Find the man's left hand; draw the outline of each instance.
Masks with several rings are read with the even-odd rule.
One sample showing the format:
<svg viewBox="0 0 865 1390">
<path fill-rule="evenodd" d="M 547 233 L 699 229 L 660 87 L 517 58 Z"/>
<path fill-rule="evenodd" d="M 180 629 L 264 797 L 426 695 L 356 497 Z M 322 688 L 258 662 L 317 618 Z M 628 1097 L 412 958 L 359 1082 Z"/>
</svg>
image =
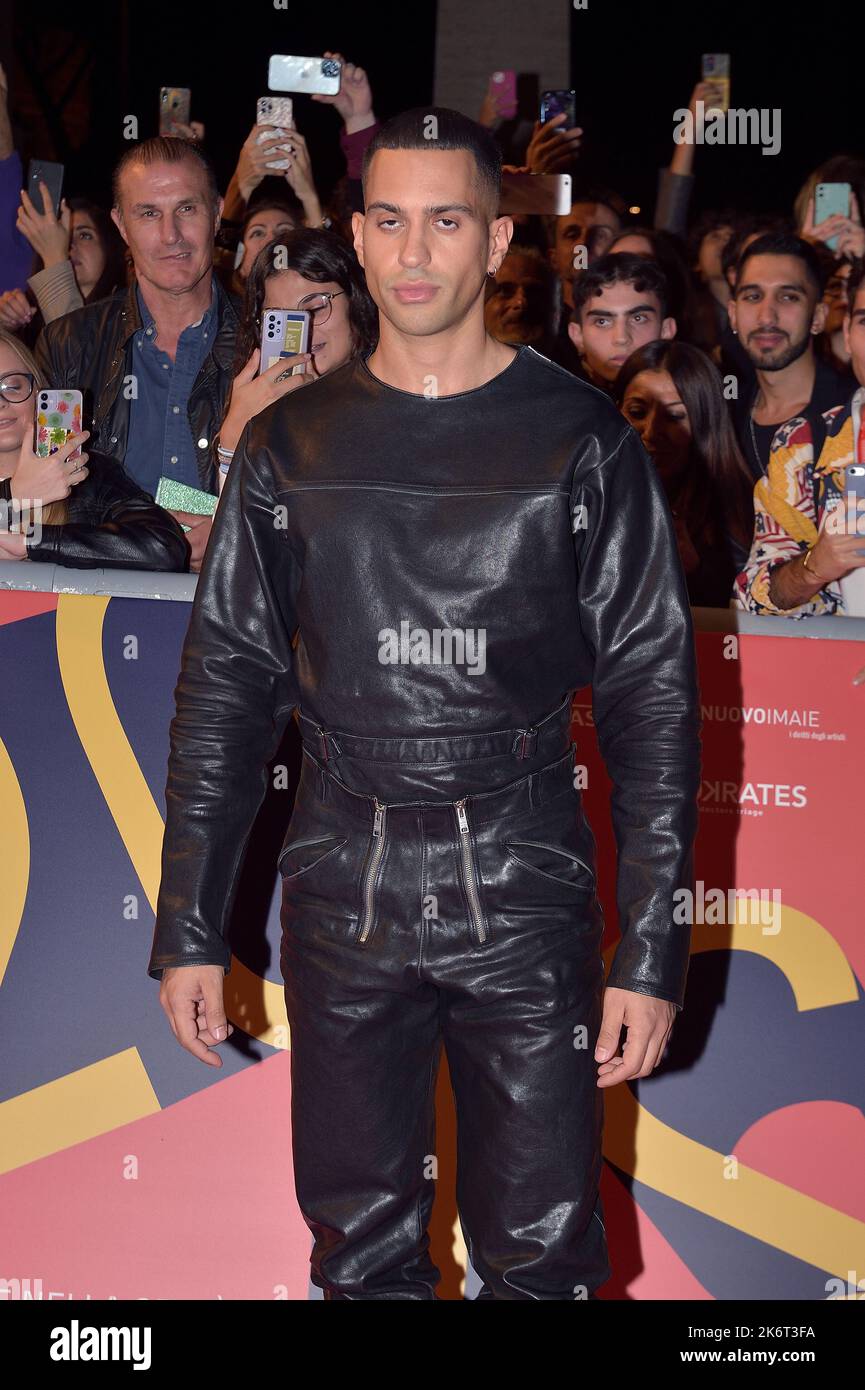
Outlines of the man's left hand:
<svg viewBox="0 0 865 1390">
<path fill-rule="evenodd" d="M 597 1086 L 607 1087 L 626 1080 L 648 1077 L 663 1057 L 677 1011 L 673 1003 L 658 997 L 608 986 L 604 992 L 602 1024 L 595 1051 L 595 1061 L 600 1062 Z M 615 1055 L 623 1025 L 626 1030 L 626 1039 L 621 1055 Z"/>
<path fill-rule="evenodd" d="M 205 551 L 208 543 L 214 517 L 178 510 L 168 509 L 177 522 L 192 529 L 184 533 L 191 550 L 190 562 L 189 566 L 190 572 L 200 572 Z"/>
</svg>

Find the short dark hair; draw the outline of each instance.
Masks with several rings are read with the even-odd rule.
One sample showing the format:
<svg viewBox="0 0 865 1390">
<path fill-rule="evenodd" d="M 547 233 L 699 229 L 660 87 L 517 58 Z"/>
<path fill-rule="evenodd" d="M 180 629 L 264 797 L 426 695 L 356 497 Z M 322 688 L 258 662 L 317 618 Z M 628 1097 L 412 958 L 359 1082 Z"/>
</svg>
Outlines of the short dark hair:
<svg viewBox="0 0 865 1390">
<path fill-rule="evenodd" d="M 172 136 L 158 136 L 132 145 L 124 152 L 114 169 L 112 180 L 112 201 L 115 208 L 120 208 L 120 185 L 123 172 L 133 163 L 148 165 L 161 162 L 178 163 L 190 159 L 196 161 L 206 174 L 211 200 L 215 207 L 220 195 L 215 170 L 199 143 Z"/>
<path fill-rule="evenodd" d="M 501 196 L 501 150 L 493 136 L 485 127 L 458 111 L 443 107 L 414 107 L 391 118 L 375 134 L 364 152 L 362 167 L 362 183 L 365 200 L 370 165 L 375 154 L 382 150 L 467 150 L 473 155 L 478 171 L 478 184 L 485 203 L 490 210 L 490 221 L 497 215 Z M 434 120 L 435 135 L 427 134 L 430 121 Z"/>
<path fill-rule="evenodd" d="M 591 299 L 613 284 L 631 284 L 639 292 L 648 291 L 654 294 L 659 300 L 662 319 L 667 317 L 669 298 L 667 279 L 657 262 L 649 258 L 626 252 L 612 252 L 600 258 L 575 279 L 573 287 L 573 309 L 570 322 L 580 323 L 583 310 Z"/>
<path fill-rule="evenodd" d="M 816 290 L 818 299 L 822 297 L 826 280 L 826 271 L 820 257 L 812 245 L 795 234 L 784 231 L 772 231 L 760 236 L 750 244 L 737 260 L 734 293 L 737 292 L 743 277 L 744 266 L 749 259 L 758 255 L 774 255 L 795 257 L 802 262 Z"/>
<path fill-rule="evenodd" d="M 795 234 L 795 227 L 790 219 L 771 214 L 741 214 L 735 227 L 733 236 L 725 244 L 721 258 L 721 266 L 724 277 L 729 281 L 730 271 L 734 273 L 742 254 L 744 243 L 749 239 L 772 232 L 785 232 L 791 234 Z"/>
<path fill-rule="evenodd" d="M 650 257 L 662 270 L 667 285 L 666 311 L 675 318 L 681 332 L 689 316 L 689 308 L 692 291 L 692 280 L 686 259 L 684 243 L 678 235 L 668 230 L 636 225 L 621 230 L 610 244 L 610 254 L 615 254 L 616 243 L 629 236 L 638 236 L 644 238 L 651 248 Z"/>
</svg>

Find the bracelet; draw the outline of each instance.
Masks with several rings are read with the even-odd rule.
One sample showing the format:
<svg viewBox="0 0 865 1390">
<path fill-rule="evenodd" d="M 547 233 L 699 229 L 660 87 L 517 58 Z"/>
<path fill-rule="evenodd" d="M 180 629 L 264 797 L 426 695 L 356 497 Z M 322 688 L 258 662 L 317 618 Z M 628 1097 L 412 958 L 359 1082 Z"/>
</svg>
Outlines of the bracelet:
<svg viewBox="0 0 865 1390">
<path fill-rule="evenodd" d="M 819 580 L 822 585 L 825 581 L 823 577 L 808 563 L 812 550 L 816 547 L 817 542 L 811 544 L 805 552 L 803 558 L 803 566 L 805 570 L 815 578 Z"/>
</svg>

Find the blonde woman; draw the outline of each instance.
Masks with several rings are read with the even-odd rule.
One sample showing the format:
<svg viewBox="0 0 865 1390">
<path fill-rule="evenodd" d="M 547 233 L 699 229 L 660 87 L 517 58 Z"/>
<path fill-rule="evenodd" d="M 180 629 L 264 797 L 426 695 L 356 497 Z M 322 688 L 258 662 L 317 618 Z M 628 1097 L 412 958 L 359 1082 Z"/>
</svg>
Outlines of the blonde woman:
<svg viewBox="0 0 865 1390">
<path fill-rule="evenodd" d="M 0 328 L 0 561 L 19 560 L 43 561 L 78 568 L 99 567 L 188 572 L 190 551 L 182 530 L 173 517 L 141 490 L 114 459 L 95 451 L 75 459 L 69 457 L 90 436 L 87 430 L 75 435 L 47 459 L 37 457 L 33 449 L 36 392 L 48 386 L 33 356 L 14 335 Z M 21 530 L 9 529 L 20 513 L 24 522 Z M 27 528 L 28 518 L 36 524 Z"/>
</svg>

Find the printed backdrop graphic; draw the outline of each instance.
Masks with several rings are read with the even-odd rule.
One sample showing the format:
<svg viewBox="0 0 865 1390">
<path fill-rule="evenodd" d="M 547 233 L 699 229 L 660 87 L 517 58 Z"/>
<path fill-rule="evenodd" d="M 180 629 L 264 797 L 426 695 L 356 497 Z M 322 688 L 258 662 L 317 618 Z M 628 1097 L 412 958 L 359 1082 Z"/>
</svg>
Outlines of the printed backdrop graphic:
<svg viewBox="0 0 865 1390">
<path fill-rule="evenodd" d="M 0 820 L 6 852 L 0 908 L 0 1206 L 4 1228 L 0 1296 L 76 1299 L 306 1299 L 309 1295 L 309 1232 L 296 1206 L 291 1176 L 290 1047 L 280 975 L 277 853 L 290 815 L 299 748 L 293 725 L 273 761 L 276 769 L 254 832 L 230 931 L 234 961 L 225 994 L 235 1032 L 218 1069 L 204 1067 L 175 1043 L 147 968 L 158 888 L 169 728 L 188 603 L 0 591 Z M 614 1273 L 601 1297 L 818 1300 L 865 1291 L 865 1072 L 863 1066 L 865 953 L 856 833 L 865 767 L 864 688 L 850 683 L 865 661 L 861 642 L 699 632 L 703 759 L 688 995 L 665 1060 L 650 1079 L 605 1090 L 606 1121 L 602 1194 Z M 588 817 L 596 835 L 607 961 L 616 944 L 615 854 L 605 773 L 586 689 L 575 698 L 573 727 Z M 475 1289 L 447 1182 L 453 1163 L 441 1160 L 432 1249 L 443 1274 L 440 1297 L 459 1298 Z M 437 1106 L 449 1106 L 444 1066 Z M 439 1146 L 455 1142 L 446 1121 Z"/>
</svg>

